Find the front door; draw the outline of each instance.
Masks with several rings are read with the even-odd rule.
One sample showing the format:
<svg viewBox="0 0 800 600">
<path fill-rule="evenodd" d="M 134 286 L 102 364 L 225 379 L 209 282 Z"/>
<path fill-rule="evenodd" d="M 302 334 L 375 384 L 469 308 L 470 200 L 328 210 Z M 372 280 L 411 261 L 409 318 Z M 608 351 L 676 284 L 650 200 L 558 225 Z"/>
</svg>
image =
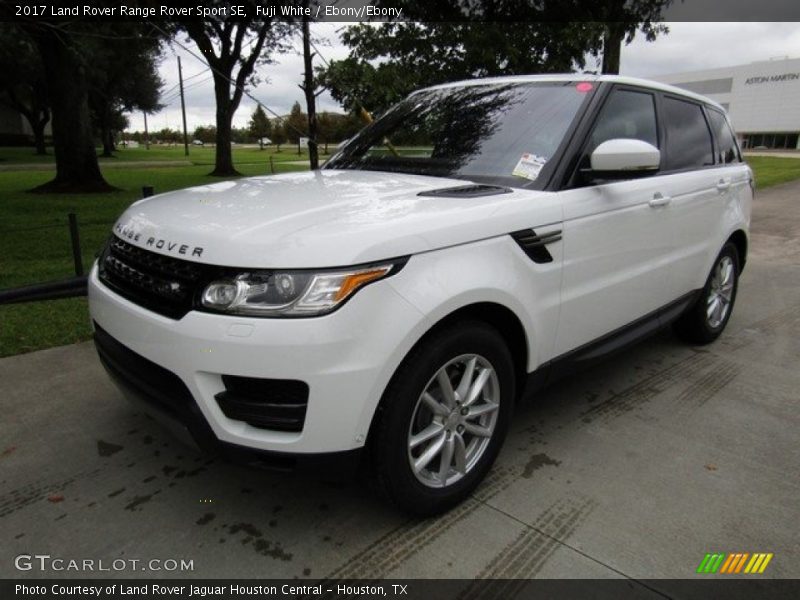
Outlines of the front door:
<svg viewBox="0 0 800 600">
<path fill-rule="evenodd" d="M 667 303 L 672 276 L 671 255 L 674 250 L 672 216 L 669 193 L 664 187 L 667 177 L 653 176 L 596 184 L 578 182 L 577 187 L 560 192 L 564 214 L 563 249 L 562 303 L 557 334 L 556 355 L 564 354 L 655 311 Z M 588 165 L 588 157 L 597 145 L 609 139 L 622 138 L 639 139 L 660 147 L 654 94 L 630 88 L 615 88 L 606 100 L 586 144 L 579 165 Z"/>
</svg>

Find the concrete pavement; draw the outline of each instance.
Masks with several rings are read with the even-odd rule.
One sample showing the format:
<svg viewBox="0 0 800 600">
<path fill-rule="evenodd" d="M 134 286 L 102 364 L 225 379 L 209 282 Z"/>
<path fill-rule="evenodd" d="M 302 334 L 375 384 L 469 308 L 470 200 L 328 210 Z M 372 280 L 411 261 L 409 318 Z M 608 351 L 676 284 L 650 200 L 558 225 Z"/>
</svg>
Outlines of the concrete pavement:
<svg viewBox="0 0 800 600">
<path fill-rule="evenodd" d="M 319 577 L 691 578 L 706 552 L 771 552 L 775 554 L 763 577 L 800 577 L 800 370 L 800 181 L 760 192 L 755 202 L 751 253 L 728 332 L 715 344 L 702 348 L 686 347 L 667 332 L 541 394 L 537 402 L 521 408 L 497 465 L 473 498 L 438 519 L 414 520 L 399 514 L 359 485 L 326 485 L 299 475 L 265 472 L 219 462 L 194 454 L 124 402 L 101 368 L 89 343 L 0 359 L 0 577 L 86 576 L 92 573 L 17 571 L 12 560 L 21 553 L 96 559 L 192 559 L 192 573 L 129 570 L 97 576 Z"/>
</svg>

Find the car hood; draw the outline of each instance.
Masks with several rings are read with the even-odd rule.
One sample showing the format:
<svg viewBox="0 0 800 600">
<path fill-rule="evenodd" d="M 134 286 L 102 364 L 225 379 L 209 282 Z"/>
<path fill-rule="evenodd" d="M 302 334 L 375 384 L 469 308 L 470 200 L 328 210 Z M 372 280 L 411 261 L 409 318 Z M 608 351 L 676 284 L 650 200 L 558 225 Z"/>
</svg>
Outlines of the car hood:
<svg viewBox="0 0 800 600">
<path fill-rule="evenodd" d="M 418 196 L 420 192 L 468 184 L 462 180 L 402 174 L 346 170 L 323 170 L 232 180 L 162 194 L 133 203 L 113 227 L 116 235 L 135 245 L 164 255 L 211 264 L 255 268 L 312 268 L 353 265 L 413 254 L 494 236 L 536 225 L 561 220 L 552 193 L 515 189 L 510 193 L 471 198 Z"/>
</svg>

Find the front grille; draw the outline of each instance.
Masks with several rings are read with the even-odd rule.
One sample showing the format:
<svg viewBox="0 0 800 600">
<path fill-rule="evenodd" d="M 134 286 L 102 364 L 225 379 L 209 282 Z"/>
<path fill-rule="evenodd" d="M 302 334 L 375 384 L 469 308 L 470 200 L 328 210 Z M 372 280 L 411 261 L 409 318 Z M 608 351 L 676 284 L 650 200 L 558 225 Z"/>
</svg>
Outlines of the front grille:
<svg viewBox="0 0 800 600">
<path fill-rule="evenodd" d="M 117 293 L 137 304 L 167 317 L 179 319 L 192 309 L 195 298 L 204 284 L 213 279 L 219 268 L 170 257 L 136 247 L 114 236 L 109 242 L 99 260 L 99 277 L 102 282 Z"/>
<path fill-rule="evenodd" d="M 215 396 L 220 409 L 228 418 L 243 421 L 255 427 L 279 431 L 300 432 L 303 428 L 308 404 L 309 388 L 305 382 L 296 380 L 266 379 L 223 375 L 222 379 L 226 389 Z"/>
</svg>

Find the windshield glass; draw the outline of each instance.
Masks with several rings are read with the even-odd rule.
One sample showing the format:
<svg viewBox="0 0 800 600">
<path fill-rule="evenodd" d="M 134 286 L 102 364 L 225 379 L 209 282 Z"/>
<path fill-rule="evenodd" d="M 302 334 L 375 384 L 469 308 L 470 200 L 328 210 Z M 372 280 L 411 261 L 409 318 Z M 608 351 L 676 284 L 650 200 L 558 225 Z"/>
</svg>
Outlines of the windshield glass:
<svg viewBox="0 0 800 600">
<path fill-rule="evenodd" d="M 352 140 L 326 164 L 325 168 L 371 170 L 457 178 L 517 187 L 540 187 L 548 164 L 593 86 L 585 82 L 523 82 L 514 83 L 475 85 L 418 92 L 396 105 Z"/>
</svg>

